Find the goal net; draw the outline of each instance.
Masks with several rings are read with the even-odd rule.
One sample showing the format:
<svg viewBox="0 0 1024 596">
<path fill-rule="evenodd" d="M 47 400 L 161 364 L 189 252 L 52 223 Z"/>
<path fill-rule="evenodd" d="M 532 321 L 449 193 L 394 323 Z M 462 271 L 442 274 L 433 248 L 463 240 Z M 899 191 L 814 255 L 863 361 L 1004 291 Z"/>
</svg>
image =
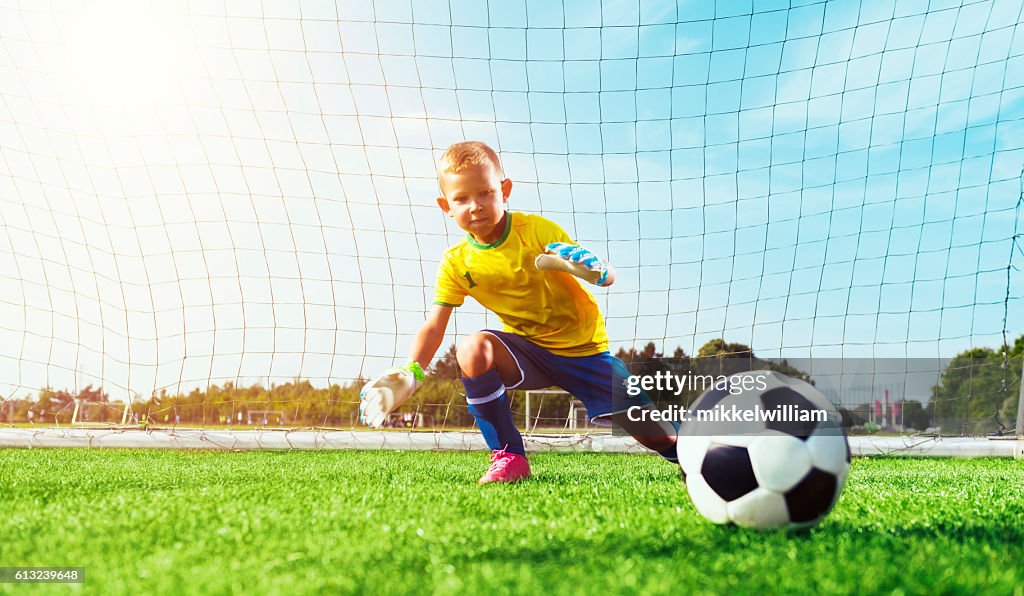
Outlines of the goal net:
<svg viewBox="0 0 1024 596">
<path fill-rule="evenodd" d="M 355 432 L 359 386 L 388 366 L 400 364 L 433 299 L 433 279 L 443 250 L 464 235 L 436 207 L 435 159 L 451 142 L 478 138 L 497 149 L 514 184 L 510 209 L 544 215 L 617 266 L 618 282 L 594 292 L 605 315 L 612 349 L 630 363 L 734 354 L 786 361 L 804 372 L 823 371 L 817 386 L 843 409 L 856 433 L 978 435 L 1018 433 L 1024 324 L 1021 177 L 1024 164 L 1024 26 L 1018 1 L 694 2 L 543 0 L 474 3 L 467 0 L 146 2 L 0 1 L 0 423 L 11 428 L 200 429 L 211 433 L 276 428 Z M 471 301 L 457 311 L 425 387 L 388 423 L 393 429 L 473 434 L 451 346 L 470 333 L 502 324 Z M 512 396 L 516 421 L 534 437 L 566 432 L 574 442 L 597 435 L 568 395 L 516 395 Z"/>
</svg>

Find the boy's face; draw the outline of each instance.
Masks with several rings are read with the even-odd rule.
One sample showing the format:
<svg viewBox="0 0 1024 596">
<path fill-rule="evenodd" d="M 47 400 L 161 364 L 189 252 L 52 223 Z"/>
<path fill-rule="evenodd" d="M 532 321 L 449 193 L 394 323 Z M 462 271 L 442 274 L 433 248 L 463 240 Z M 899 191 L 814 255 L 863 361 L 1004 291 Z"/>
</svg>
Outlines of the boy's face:
<svg viewBox="0 0 1024 596">
<path fill-rule="evenodd" d="M 504 230 L 504 207 L 511 192 L 512 182 L 508 179 L 500 180 L 494 166 L 490 163 L 465 169 L 459 173 L 443 172 L 440 177 L 441 187 L 444 196 L 437 198 L 437 203 L 461 228 L 469 233 L 479 242 L 487 244 L 497 241 Z"/>
</svg>

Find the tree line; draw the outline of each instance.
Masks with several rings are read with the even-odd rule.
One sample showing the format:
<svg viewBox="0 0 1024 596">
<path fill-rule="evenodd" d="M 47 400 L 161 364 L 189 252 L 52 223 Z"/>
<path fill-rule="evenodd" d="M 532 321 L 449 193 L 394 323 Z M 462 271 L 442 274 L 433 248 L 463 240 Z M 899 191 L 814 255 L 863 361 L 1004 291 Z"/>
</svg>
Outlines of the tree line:
<svg viewBox="0 0 1024 596">
<path fill-rule="evenodd" d="M 131 404 L 126 422 L 146 426 L 191 425 L 320 427 L 351 428 L 358 425 L 359 391 L 368 379 L 358 378 L 348 383 L 315 388 L 307 379 L 278 384 L 241 386 L 231 382 L 174 394 L 165 389 Z M 1024 350 L 1024 334 L 1010 346 L 971 349 L 956 355 L 945 367 L 928 403 L 902 400 L 903 428 L 940 427 L 945 434 L 980 434 L 1010 430 L 1016 415 Z M 677 346 L 670 356 L 658 351 L 653 341 L 640 348 L 620 348 L 616 353 L 633 374 L 649 375 L 661 370 L 680 373 L 727 375 L 746 370 L 774 370 L 813 382 L 808 375 L 785 362 L 760 360 L 749 346 L 718 338 L 705 343 L 693 357 Z M 10 399 L 0 402 L 0 423 L 70 424 L 77 404 L 79 422 L 119 424 L 124 416 L 125 402 L 111 399 L 107 391 L 90 385 L 77 392 L 43 387 L 34 399 Z M 426 380 L 406 405 L 392 417 L 394 426 L 471 427 L 474 421 L 467 411 L 454 344 L 428 370 Z M 556 426 L 564 422 L 570 411 L 570 398 L 546 397 L 542 404 L 535 405 L 533 415 Z M 865 423 L 864 408 L 840 408 L 847 426 Z M 650 395 L 656 401 L 672 400 L 690 405 L 702 391 L 696 388 L 679 396 Z M 519 424 L 523 421 L 520 392 L 513 392 L 513 410 Z"/>
</svg>

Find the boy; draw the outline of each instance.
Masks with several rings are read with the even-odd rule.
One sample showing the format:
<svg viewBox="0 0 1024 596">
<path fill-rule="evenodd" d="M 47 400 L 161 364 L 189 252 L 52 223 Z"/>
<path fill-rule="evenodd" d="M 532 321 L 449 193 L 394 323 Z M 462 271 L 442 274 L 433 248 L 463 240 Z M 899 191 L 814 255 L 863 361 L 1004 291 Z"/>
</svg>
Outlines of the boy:
<svg viewBox="0 0 1024 596">
<path fill-rule="evenodd" d="M 470 295 L 504 322 L 504 331 L 482 330 L 462 340 L 456 351 L 469 408 L 491 451 L 491 465 L 478 483 L 513 482 L 531 476 L 522 437 L 512 420 L 507 393 L 509 389 L 537 389 L 557 385 L 582 400 L 592 420 L 604 419 L 622 427 L 641 443 L 675 463 L 675 428 L 667 422 L 632 422 L 626 417 L 624 400 L 633 400 L 636 405 L 650 405 L 645 395 L 629 399 L 622 388 L 628 373 L 623 363 L 608 352 L 608 338 L 597 302 L 576 277 L 584 278 L 600 287 L 610 286 L 616 277 L 612 266 L 573 242 L 559 226 L 537 215 L 507 212 L 505 208 L 512 189 L 512 181 L 504 176 L 498 155 L 486 143 L 469 141 L 453 144 L 442 156 L 437 173 L 441 194 L 436 203 L 468 236 L 445 252 L 437 276 L 434 305 L 412 344 L 409 363 L 367 384 L 361 393 L 361 420 L 375 427 L 412 394 L 441 343 L 452 311 Z"/>
</svg>

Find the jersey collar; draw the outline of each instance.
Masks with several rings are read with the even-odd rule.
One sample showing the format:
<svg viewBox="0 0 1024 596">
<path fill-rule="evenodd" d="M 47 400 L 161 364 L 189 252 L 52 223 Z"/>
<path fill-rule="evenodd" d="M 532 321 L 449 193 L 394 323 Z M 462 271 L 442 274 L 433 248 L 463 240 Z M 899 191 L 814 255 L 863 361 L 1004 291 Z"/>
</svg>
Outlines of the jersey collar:
<svg viewBox="0 0 1024 596">
<path fill-rule="evenodd" d="M 466 239 L 469 244 L 475 248 L 482 250 L 488 250 L 499 247 L 507 238 L 510 234 L 513 212 L 506 212 L 506 225 L 500 237 L 495 242 L 488 244 L 483 244 L 476 241 L 472 236 L 473 235 L 467 233 Z"/>
</svg>

